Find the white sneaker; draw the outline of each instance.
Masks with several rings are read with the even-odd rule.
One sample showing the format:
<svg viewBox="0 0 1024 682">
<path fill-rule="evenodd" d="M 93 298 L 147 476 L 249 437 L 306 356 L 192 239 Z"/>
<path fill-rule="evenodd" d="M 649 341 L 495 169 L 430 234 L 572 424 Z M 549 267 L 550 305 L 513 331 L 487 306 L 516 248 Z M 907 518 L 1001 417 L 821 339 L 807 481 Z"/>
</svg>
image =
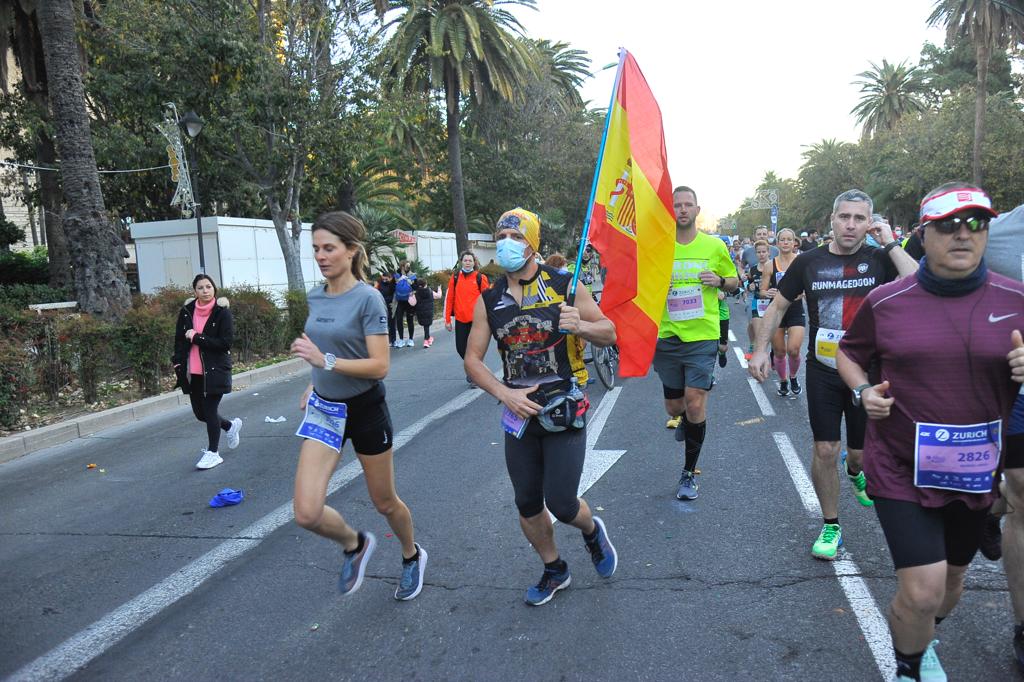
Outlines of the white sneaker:
<svg viewBox="0 0 1024 682">
<path fill-rule="evenodd" d="M 405 346 L 405 340 L 403 339 L 398 339 L 395 344 L 396 349 L 397 348 L 401 348 Z"/>
<path fill-rule="evenodd" d="M 201 470 L 210 469 L 217 466 L 223 462 L 223 460 L 217 452 L 212 452 L 205 449 L 202 452 L 202 456 L 196 464 L 196 468 Z"/>
<path fill-rule="evenodd" d="M 240 440 L 240 431 L 243 425 L 241 418 L 234 418 L 231 422 L 231 426 L 226 434 L 229 449 L 235 449 L 238 447 Z"/>
<path fill-rule="evenodd" d="M 405 346 L 410 347 L 414 347 L 415 344 L 413 339 L 410 337 L 406 342 Z"/>
</svg>

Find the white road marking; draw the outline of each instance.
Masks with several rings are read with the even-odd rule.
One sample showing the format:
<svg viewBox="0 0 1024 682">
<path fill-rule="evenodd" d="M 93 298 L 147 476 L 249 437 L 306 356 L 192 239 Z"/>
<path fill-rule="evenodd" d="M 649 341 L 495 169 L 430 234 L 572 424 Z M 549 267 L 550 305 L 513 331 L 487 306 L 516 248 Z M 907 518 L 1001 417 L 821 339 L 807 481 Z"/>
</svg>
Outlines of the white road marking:
<svg viewBox="0 0 1024 682">
<path fill-rule="evenodd" d="M 738 340 L 737 339 L 735 335 L 731 329 L 730 329 L 728 333 L 728 337 L 729 341 L 734 343 Z"/>
<path fill-rule="evenodd" d="M 587 426 L 587 434 L 586 455 L 577 494 L 582 496 L 625 454 L 626 450 L 594 450 L 596 444 L 606 424 L 608 418 L 621 392 L 622 387 L 616 387 L 606 393 L 597 407 L 593 411 Z M 553 524 L 558 522 L 548 511 Z"/>
<path fill-rule="evenodd" d="M 842 549 L 839 558 L 831 564 L 867 642 L 883 679 L 892 679 L 895 674 L 888 623 L 878 608 L 864 580 L 860 575 L 860 570 L 849 553 Z M 773 436 L 803 504 L 808 513 L 813 517 L 820 518 L 820 507 L 812 483 L 787 434 L 783 432 L 773 432 Z"/>
<path fill-rule="evenodd" d="M 747 381 L 764 416 L 777 416 L 761 385 L 752 377 L 748 377 Z"/>
<path fill-rule="evenodd" d="M 587 427 L 587 452 L 577 495 L 582 496 L 591 487 L 611 468 L 626 451 L 622 450 L 596 450 L 595 446 L 601 434 L 621 392 L 621 387 L 615 387 L 605 395 L 595 411 L 592 419 Z"/>
<path fill-rule="evenodd" d="M 293 506 L 291 499 L 238 533 L 243 539 L 227 540 L 200 557 L 15 672 L 9 680 L 60 680 L 72 674 L 102 654 L 170 605 L 191 593 L 228 563 L 257 546 L 269 535 L 293 519 Z M 397 451 L 432 423 L 467 405 L 486 393 L 479 389 L 470 389 L 395 435 L 393 449 Z M 353 461 L 337 470 L 330 480 L 326 494 L 332 494 L 363 474 L 359 461 Z"/>
<path fill-rule="evenodd" d="M 748 369 L 748 363 L 746 359 L 742 350 L 738 347 L 733 346 L 734 350 L 740 364 L 743 369 Z"/>
</svg>

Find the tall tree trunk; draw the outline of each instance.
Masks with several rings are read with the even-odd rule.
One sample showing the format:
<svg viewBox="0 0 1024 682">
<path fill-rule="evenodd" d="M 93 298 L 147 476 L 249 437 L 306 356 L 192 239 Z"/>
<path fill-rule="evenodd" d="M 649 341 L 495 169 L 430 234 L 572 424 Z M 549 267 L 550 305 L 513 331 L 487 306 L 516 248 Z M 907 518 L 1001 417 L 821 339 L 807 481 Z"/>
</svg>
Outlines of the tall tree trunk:
<svg viewBox="0 0 1024 682">
<path fill-rule="evenodd" d="M 972 167 L 973 183 L 980 188 L 982 184 L 982 148 L 985 131 L 985 109 L 987 97 L 987 80 L 991 53 L 989 44 L 983 39 L 979 39 L 976 48 L 977 70 L 977 79 L 973 150 L 972 159 Z"/>
<path fill-rule="evenodd" d="M 42 215 L 43 241 L 47 246 L 50 286 L 75 291 L 68 245 L 63 226 L 63 207 L 61 193 L 60 178 L 56 172 L 48 171 L 38 171 L 40 203 Z M 37 132 L 36 141 L 36 161 L 43 167 L 56 167 L 57 157 L 53 141 L 41 127 Z M 44 110 L 48 110 L 48 103 L 43 102 Z"/>
<path fill-rule="evenodd" d="M 266 195 L 265 201 L 275 227 L 285 264 L 289 290 L 298 291 L 306 291 L 301 262 L 301 247 L 300 232 L 294 229 L 295 221 L 289 221 L 289 217 L 283 209 L 276 197 Z M 301 229 L 301 221 L 297 221 L 300 229 Z"/>
<path fill-rule="evenodd" d="M 125 265 L 128 250 L 106 214 L 90 134 L 89 116 L 85 102 L 78 47 L 75 31 L 75 12 L 71 0 L 41 0 L 37 10 L 45 60 L 61 170 L 61 179 L 66 207 L 63 225 L 69 244 L 79 307 L 83 311 L 111 321 L 119 321 L 132 306 Z"/>
<path fill-rule="evenodd" d="M 39 238 L 35 216 L 30 199 L 31 190 L 28 180 L 28 171 L 22 168 L 21 176 L 22 182 L 23 198 L 30 226 L 32 243 L 33 247 L 39 246 Z"/>
<path fill-rule="evenodd" d="M 460 253 L 469 249 L 468 232 L 468 223 L 466 214 L 463 175 L 461 156 L 459 97 L 459 89 L 456 75 L 452 69 L 445 67 L 447 144 L 451 175 L 450 181 L 457 251 Z"/>
</svg>

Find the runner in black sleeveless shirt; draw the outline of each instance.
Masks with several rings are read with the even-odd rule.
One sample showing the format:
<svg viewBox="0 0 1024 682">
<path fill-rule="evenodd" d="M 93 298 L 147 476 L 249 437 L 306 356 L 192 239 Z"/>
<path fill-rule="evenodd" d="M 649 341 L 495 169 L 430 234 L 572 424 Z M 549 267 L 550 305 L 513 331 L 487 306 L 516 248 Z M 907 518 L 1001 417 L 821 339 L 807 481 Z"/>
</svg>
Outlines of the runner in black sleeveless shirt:
<svg viewBox="0 0 1024 682">
<path fill-rule="evenodd" d="M 779 292 L 765 313 L 749 367 L 750 375 L 762 382 L 768 377 L 770 366 L 768 356 L 762 350 L 792 304 L 802 293 L 806 297 L 809 320 L 806 383 L 808 410 L 814 442 L 811 478 L 824 516 L 823 528 L 812 548 L 812 557 L 833 561 L 842 542 L 842 534 L 838 519 L 839 482 L 836 470 L 840 447 L 841 427 L 845 416 L 848 454 L 846 470 L 858 502 L 865 507 L 873 504 L 865 492 L 866 482 L 861 466 L 866 416 L 836 371 L 836 354 L 840 340 L 869 291 L 895 278 L 916 272 L 917 263 L 900 248 L 888 225 L 884 225 L 876 238 L 886 248 L 880 249 L 866 246 L 864 242 L 871 225 L 873 201 L 861 190 L 848 190 L 836 198 L 831 219 L 835 240 L 826 247 L 804 252 L 793 262 L 779 286 Z"/>
</svg>

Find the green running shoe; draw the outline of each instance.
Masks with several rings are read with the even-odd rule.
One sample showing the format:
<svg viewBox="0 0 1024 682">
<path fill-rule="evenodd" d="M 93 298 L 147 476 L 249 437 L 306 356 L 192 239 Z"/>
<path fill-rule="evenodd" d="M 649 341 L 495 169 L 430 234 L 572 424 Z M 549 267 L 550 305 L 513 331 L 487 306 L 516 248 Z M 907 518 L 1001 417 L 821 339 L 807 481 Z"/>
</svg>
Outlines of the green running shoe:
<svg viewBox="0 0 1024 682">
<path fill-rule="evenodd" d="M 922 657 L 920 668 L 920 678 L 921 682 L 947 682 L 947 676 L 943 669 L 935 651 L 935 647 L 939 642 L 939 640 L 933 640 L 926 649 Z"/>
<path fill-rule="evenodd" d="M 842 544 L 842 532 L 839 524 L 824 524 L 821 532 L 812 547 L 812 556 L 815 558 L 830 561 L 835 559 L 838 549 Z"/>
<path fill-rule="evenodd" d="M 847 475 L 853 487 L 853 491 L 858 503 L 865 507 L 871 507 L 875 505 L 873 501 L 866 492 L 866 477 L 863 471 L 854 476 Z"/>
</svg>

